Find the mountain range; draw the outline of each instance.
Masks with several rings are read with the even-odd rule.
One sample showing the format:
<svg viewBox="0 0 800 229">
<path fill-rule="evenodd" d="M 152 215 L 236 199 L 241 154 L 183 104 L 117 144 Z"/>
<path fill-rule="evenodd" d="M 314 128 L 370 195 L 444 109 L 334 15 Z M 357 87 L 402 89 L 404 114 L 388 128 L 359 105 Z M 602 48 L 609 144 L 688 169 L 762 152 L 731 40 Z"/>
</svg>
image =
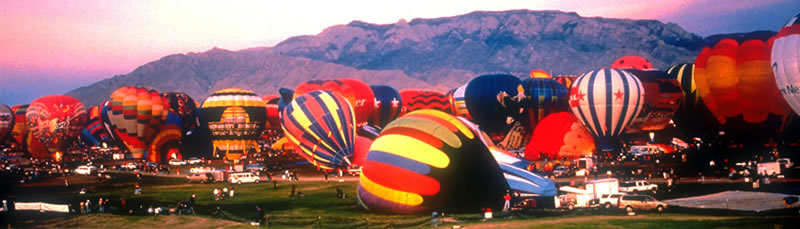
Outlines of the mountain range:
<svg viewBox="0 0 800 229">
<path fill-rule="evenodd" d="M 621 56 L 636 55 L 647 59 L 657 68 L 664 69 L 673 64 L 694 62 L 697 53 L 720 35 L 704 38 L 686 31 L 676 24 L 650 20 L 612 19 L 597 17 L 582 17 L 575 13 L 552 11 L 513 10 L 496 12 L 480 11 L 458 16 L 428 19 L 401 20 L 393 24 L 374 24 L 358 21 L 330 27 L 318 34 L 292 37 L 285 40 L 272 47 L 259 47 L 236 51 L 214 48 L 205 52 L 170 55 L 138 67 L 131 73 L 115 76 L 72 91 L 66 94 L 78 98 L 88 106 L 100 104 L 117 88 L 130 85 L 152 88 L 162 92 L 182 91 L 201 101 L 217 90 L 234 87 L 252 90 L 260 95 L 275 95 L 280 87 L 293 88 L 302 82 L 313 79 L 356 78 L 370 84 L 383 84 L 399 88 L 421 88 L 444 91 L 464 84 L 476 76 L 491 73 L 508 73 L 525 78 L 531 69 L 543 69 L 554 75 L 568 74 L 577 75 L 592 69 L 610 66 L 613 61 Z"/>
</svg>

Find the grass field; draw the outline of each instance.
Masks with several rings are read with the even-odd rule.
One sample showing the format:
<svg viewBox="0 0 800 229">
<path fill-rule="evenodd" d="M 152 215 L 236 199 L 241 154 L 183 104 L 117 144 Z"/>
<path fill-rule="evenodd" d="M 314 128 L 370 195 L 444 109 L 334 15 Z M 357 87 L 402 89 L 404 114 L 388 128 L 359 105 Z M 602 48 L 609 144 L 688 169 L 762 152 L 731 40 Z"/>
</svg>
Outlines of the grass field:
<svg viewBox="0 0 800 229">
<path fill-rule="evenodd" d="M 65 187 L 62 176 L 40 184 L 14 187 L 12 195 L 16 201 L 40 201 L 52 203 L 69 203 L 76 207 L 79 201 L 90 199 L 96 203 L 98 198 L 109 198 L 113 214 L 63 215 L 34 212 L 20 212 L 12 216 L 12 221 L 16 227 L 69 228 L 151 228 L 163 225 L 198 228 L 224 228 L 253 227 L 248 224 L 255 214 L 256 206 L 261 206 L 269 217 L 270 226 L 287 228 L 308 227 L 338 228 L 395 227 L 427 227 L 431 225 L 430 213 L 422 213 L 415 215 L 397 215 L 374 213 L 361 208 L 357 203 L 354 179 L 343 182 L 329 181 L 279 181 L 277 190 L 270 181 L 254 184 L 233 185 L 236 197 L 218 201 L 213 200 L 212 188 L 231 187 L 229 183 L 203 184 L 186 184 L 183 178 L 151 177 L 145 176 L 141 181 L 130 175 L 123 175 L 110 180 L 101 180 L 95 177 L 69 176 L 71 186 Z M 554 210 L 536 210 L 494 214 L 497 218 L 484 222 L 479 212 L 454 214 L 446 213 L 441 222 L 447 226 L 517 228 L 544 227 L 567 228 L 605 227 L 620 228 L 658 228 L 781 227 L 800 223 L 798 216 L 735 216 L 699 215 L 683 213 L 641 213 L 635 216 L 627 216 L 621 211 L 587 210 L 566 211 Z M 193 192 L 197 195 L 197 203 L 194 208 L 198 216 L 146 216 L 146 210 L 149 206 L 171 208 L 179 202 L 188 199 Z M 305 192 L 305 197 L 288 197 L 292 184 L 298 192 Z M 138 182 L 144 191 L 142 195 L 134 196 L 133 187 Z M 347 199 L 336 198 L 337 186 L 348 195 Z M 89 192 L 84 195 L 77 194 L 81 188 L 86 188 Z M 126 210 L 120 204 L 120 197 L 126 200 Z M 215 213 L 217 206 L 222 211 Z M 127 212 L 133 209 L 133 214 Z"/>
</svg>

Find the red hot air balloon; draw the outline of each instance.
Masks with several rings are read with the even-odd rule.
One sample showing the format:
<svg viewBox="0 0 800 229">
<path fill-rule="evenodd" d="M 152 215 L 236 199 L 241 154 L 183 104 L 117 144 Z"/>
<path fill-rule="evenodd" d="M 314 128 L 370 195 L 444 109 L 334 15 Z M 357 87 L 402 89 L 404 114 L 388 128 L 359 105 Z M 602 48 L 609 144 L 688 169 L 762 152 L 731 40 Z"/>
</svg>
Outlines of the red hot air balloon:
<svg viewBox="0 0 800 229">
<path fill-rule="evenodd" d="M 79 136 L 87 121 L 87 113 L 85 108 L 80 101 L 72 97 L 60 95 L 50 95 L 34 100 L 27 109 L 26 118 L 29 130 L 47 149 L 50 153 L 64 152 L 69 143 Z"/>
<path fill-rule="evenodd" d="M 564 156 L 574 158 L 591 155 L 595 148 L 595 144 L 592 136 L 573 114 L 566 112 L 557 112 L 547 116 L 539 122 L 525 150 L 525 154 L 524 158 L 527 160 L 540 160 L 540 154 L 548 155 L 550 159 L 560 158 Z"/>
<path fill-rule="evenodd" d="M 552 78 L 550 74 L 547 72 L 543 70 L 537 69 L 535 69 L 530 71 L 530 78 Z"/>
<path fill-rule="evenodd" d="M 785 128 L 791 113 L 790 108 L 779 91 L 769 62 L 770 50 L 766 42 L 762 40 L 744 38 L 742 42 L 732 39 L 724 39 L 720 41 L 712 48 L 706 48 L 701 51 L 696 60 L 694 77 L 698 93 L 707 107 L 716 119 L 716 124 L 729 136 L 750 137 L 757 133 L 761 135 L 772 135 L 779 134 Z"/>
<path fill-rule="evenodd" d="M 107 111 L 108 121 L 108 126 L 114 139 L 121 140 L 130 152 L 134 158 L 142 158 L 152 139 L 157 135 L 162 124 L 166 121 L 168 110 L 168 101 L 156 91 L 150 89 L 127 86 L 118 89 L 112 93 L 109 100 L 112 109 Z"/>
<path fill-rule="evenodd" d="M 616 69 L 632 69 L 645 70 L 649 70 L 653 69 L 652 64 L 644 58 L 639 56 L 624 56 L 614 61 L 611 68 Z"/>
<path fill-rule="evenodd" d="M 442 111 L 446 113 L 453 114 L 453 110 L 452 106 L 449 101 L 448 97 L 441 93 L 433 91 L 420 90 L 416 89 L 405 89 L 400 91 L 401 99 L 403 103 L 403 108 L 404 113 L 412 112 L 416 110 L 427 109 L 432 109 Z"/>
<path fill-rule="evenodd" d="M 267 119 L 267 124 L 264 129 L 281 129 L 279 109 L 279 105 L 278 104 L 280 100 L 280 96 L 274 95 L 268 95 L 266 96 L 262 96 L 262 100 L 266 103 Z"/>
</svg>

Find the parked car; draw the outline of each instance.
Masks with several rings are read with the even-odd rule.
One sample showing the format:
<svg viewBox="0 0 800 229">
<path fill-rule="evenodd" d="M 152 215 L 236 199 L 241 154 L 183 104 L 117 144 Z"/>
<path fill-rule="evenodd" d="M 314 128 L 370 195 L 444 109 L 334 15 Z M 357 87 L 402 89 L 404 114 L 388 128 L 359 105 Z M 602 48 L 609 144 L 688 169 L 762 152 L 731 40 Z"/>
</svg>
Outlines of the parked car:
<svg viewBox="0 0 800 229">
<path fill-rule="evenodd" d="M 250 172 L 244 172 L 240 173 L 231 173 L 228 179 L 230 183 L 235 183 L 239 184 L 246 183 L 259 183 L 260 179 L 259 177 L 254 174 Z"/>
<path fill-rule="evenodd" d="M 190 169 L 190 173 L 205 173 L 210 172 L 214 170 L 214 168 L 208 167 L 195 167 Z"/>
<path fill-rule="evenodd" d="M 613 206 L 614 207 L 618 207 L 619 202 L 619 198 L 626 194 L 618 193 L 614 193 L 612 194 L 604 194 L 600 196 L 599 202 L 604 208 L 609 209 Z"/>
<path fill-rule="evenodd" d="M 122 165 L 122 169 L 123 168 L 131 170 L 137 169 L 139 167 L 137 163 L 135 162 L 129 162 L 127 163 Z"/>
<path fill-rule="evenodd" d="M 257 172 L 264 171 L 266 167 L 264 165 L 255 163 L 253 164 L 249 164 L 244 167 L 245 170 L 256 173 Z"/>
<path fill-rule="evenodd" d="M 569 176 L 569 172 L 570 172 L 568 167 L 564 166 L 558 166 L 552 172 L 555 177 Z"/>
<path fill-rule="evenodd" d="M 97 168 L 95 166 L 91 166 L 83 165 L 78 167 L 74 170 L 76 174 L 83 175 L 91 175 L 97 172 Z"/>
<path fill-rule="evenodd" d="M 636 210 L 656 210 L 659 212 L 665 211 L 667 204 L 659 201 L 650 196 L 644 195 L 622 195 L 619 200 L 619 208 L 624 209 L 629 212 Z"/>
<path fill-rule="evenodd" d="M 170 165 L 175 166 L 186 165 L 187 163 L 186 161 L 179 159 L 170 159 L 168 163 Z"/>
<path fill-rule="evenodd" d="M 213 176 L 209 173 L 193 173 L 187 176 L 187 183 L 206 183 L 212 181 L 213 181 Z"/>
<path fill-rule="evenodd" d="M 185 161 L 189 164 L 198 164 L 202 163 L 202 159 L 197 157 L 192 157 L 188 159 Z"/>
<path fill-rule="evenodd" d="M 156 168 L 160 165 L 158 163 L 152 162 L 147 162 L 145 166 L 147 168 Z"/>
<path fill-rule="evenodd" d="M 625 192 L 632 193 L 642 191 L 652 191 L 654 194 L 657 193 L 658 187 L 656 184 L 651 184 L 646 181 L 642 180 L 638 180 L 634 181 L 626 181 L 620 184 L 619 191 L 621 192 Z"/>
</svg>

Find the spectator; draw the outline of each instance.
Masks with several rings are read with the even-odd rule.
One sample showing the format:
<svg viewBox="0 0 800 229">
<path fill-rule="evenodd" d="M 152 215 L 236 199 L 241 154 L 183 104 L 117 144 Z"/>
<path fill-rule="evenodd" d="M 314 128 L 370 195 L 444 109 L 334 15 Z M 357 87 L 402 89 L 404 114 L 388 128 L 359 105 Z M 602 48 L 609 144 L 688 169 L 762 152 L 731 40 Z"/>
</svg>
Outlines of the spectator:
<svg viewBox="0 0 800 229">
<path fill-rule="evenodd" d="M 214 188 L 213 192 L 214 198 L 215 200 L 219 200 L 219 194 L 220 190 L 218 188 Z"/>
<path fill-rule="evenodd" d="M 503 211 L 506 211 L 510 209 L 510 203 L 511 197 L 509 192 L 507 192 L 504 196 L 504 204 Z"/>
<path fill-rule="evenodd" d="M 86 202 L 86 213 L 91 213 L 92 207 L 91 203 L 89 199 L 87 199 Z"/>
<path fill-rule="evenodd" d="M 234 189 L 232 185 L 231 188 L 229 190 L 229 197 L 233 198 L 234 196 Z"/>
<path fill-rule="evenodd" d="M 197 205 L 196 204 L 196 194 L 194 193 L 192 193 L 190 200 L 190 202 L 191 206 Z"/>
<path fill-rule="evenodd" d="M 147 210 L 148 215 L 152 215 L 151 216 L 154 214 L 154 210 L 152 206 L 149 206 L 149 208 Z"/>
</svg>

